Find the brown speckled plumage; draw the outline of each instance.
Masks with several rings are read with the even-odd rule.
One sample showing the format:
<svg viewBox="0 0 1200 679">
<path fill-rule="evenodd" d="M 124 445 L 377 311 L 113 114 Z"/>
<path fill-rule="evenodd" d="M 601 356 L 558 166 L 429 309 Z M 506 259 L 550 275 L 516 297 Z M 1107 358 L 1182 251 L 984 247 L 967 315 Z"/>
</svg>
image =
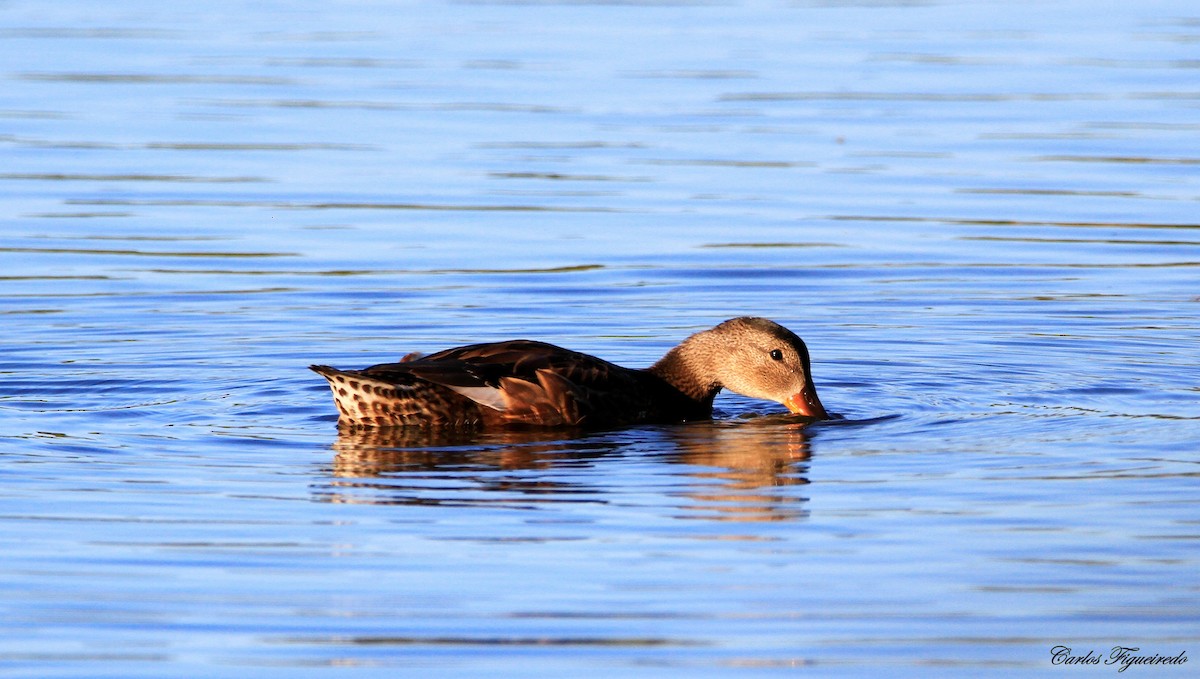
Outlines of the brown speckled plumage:
<svg viewBox="0 0 1200 679">
<path fill-rule="evenodd" d="M 410 354 L 397 363 L 381 364 L 361 370 L 343 370 L 317 365 L 310 367 L 329 381 L 343 426 L 488 427 L 517 424 L 540 426 L 605 426 L 649 422 L 674 422 L 711 418 L 713 398 L 723 387 L 749 396 L 783 402 L 790 410 L 819 419 L 827 417 L 811 382 L 807 349 L 799 337 L 770 320 L 746 317 L 733 319 L 688 338 L 648 369 L 628 369 L 597 358 L 542 342 L 519 340 L 464 346 L 424 356 Z"/>
</svg>

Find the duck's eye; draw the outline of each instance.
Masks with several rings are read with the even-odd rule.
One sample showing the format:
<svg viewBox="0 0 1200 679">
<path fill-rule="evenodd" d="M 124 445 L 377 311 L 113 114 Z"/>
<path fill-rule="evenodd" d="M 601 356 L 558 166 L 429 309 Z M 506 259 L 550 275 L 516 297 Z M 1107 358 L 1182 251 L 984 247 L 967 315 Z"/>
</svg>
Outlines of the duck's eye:
<svg viewBox="0 0 1200 679">
<path fill-rule="evenodd" d="M 776 361 L 781 361 L 783 358 L 783 354 L 781 350 L 777 349 L 772 349 L 769 354 L 772 359 Z"/>
</svg>

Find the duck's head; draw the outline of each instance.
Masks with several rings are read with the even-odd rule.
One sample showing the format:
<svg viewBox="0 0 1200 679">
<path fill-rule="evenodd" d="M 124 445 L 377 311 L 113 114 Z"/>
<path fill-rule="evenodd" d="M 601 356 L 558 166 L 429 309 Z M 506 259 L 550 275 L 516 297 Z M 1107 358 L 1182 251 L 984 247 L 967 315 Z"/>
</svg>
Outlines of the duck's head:
<svg viewBox="0 0 1200 679">
<path fill-rule="evenodd" d="M 707 380 L 703 388 L 713 395 L 722 388 L 750 397 L 780 402 L 794 413 L 817 419 L 828 419 L 828 414 L 819 399 L 811 376 L 810 359 L 805 343 L 795 334 L 783 326 L 764 318 L 742 317 L 726 321 L 709 330 L 692 335 L 660 362 L 664 363 L 676 353 L 675 361 L 686 365 L 690 373 L 698 378 L 703 374 Z"/>
</svg>

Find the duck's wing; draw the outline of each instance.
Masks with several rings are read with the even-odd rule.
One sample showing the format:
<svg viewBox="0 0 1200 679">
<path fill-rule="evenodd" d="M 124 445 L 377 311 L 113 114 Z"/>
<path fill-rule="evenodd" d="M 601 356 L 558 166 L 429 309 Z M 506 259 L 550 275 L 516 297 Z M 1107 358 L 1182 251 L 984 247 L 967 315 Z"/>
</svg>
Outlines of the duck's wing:
<svg viewBox="0 0 1200 679">
<path fill-rule="evenodd" d="M 450 389 L 487 408 L 499 421 L 542 425 L 573 425 L 628 422 L 644 418 L 652 399 L 647 382 L 654 379 L 643 371 L 627 369 L 598 358 L 545 343 L 526 340 L 513 340 L 504 342 L 471 345 L 447 350 L 405 362 L 374 366 L 363 371 L 366 375 L 389 382 L 402 377 L 415 378 Z"/>
</svg>

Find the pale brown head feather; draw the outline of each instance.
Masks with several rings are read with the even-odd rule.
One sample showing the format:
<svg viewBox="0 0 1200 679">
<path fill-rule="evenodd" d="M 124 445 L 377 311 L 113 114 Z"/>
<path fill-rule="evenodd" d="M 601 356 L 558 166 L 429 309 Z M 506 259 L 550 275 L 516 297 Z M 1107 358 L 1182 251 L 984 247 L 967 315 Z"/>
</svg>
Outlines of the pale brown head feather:
<svg viewBox="0 0 1200 679">
<path fill-rule="evenodd" d="M 817 396 L 812 380 L 809 355 L 805 343 L 788 329 L 768 319 L 753 317 L 741 317 L 726 321 L 711 329 L 694 334 L 670 351 L 649 370 L 693 398 L 711 400 L 723 388 L 746 396 L 780 402 L 791 410 L 821 419 L 828 417 Z"/>
</svg>

